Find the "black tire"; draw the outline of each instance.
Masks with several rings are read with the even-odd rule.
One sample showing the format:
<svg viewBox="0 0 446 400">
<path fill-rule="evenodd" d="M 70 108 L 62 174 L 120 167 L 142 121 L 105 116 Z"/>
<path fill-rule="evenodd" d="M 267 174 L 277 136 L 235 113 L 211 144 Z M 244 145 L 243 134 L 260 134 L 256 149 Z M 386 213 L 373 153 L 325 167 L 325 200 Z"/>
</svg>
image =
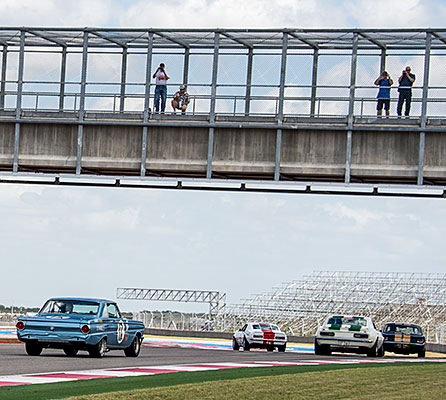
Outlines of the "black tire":
<svg viewBox="0 0 446 400">
<path fill-rule="evenodd" d="M 420 358 L 424 358 L 425 356 L 425 349 L 422 350 L 418 352 L 418 357 Z"/>
<path fill-rule="evenodd" d="M 377 355 L 377 344 L 375 341 L 375 344 L 369 349 L 367 349 L 366 353 L 367 357 L 376 357 Z"/>
<path fill-rule="evenodd" d="M 98 358 L 102 358 L 104 355 L 106 351 L 106 341 L 105 339 L 101 339 L 96 345 L 92 345 L 88 350 L 90 357 Z"/>
<path fill-rule="evenodd" d="M 240 348 L 240 347 L 236 339 L 234 338 L 233 337 L 232 344 L 232 348 L 234 351 L 238 351 Z"/>
<path fill-rule="evenodd" d="M 63 350 L 67 356 L 72 357 L 76 356 L 78 352 L 78 349 L 71 347 L 65 347 Z"/>
<path fill-rule="evenodd" d="M 28 355 L 31 356 L 38 356 L 41 354 L 43 347 L 37 342 L 33 341 L 29 341 L 25 343 L 25 349 Z"/>
<path fill-rule="evenodd" d="M 377 357 L 384 357 L 385 352 L 383 344 L 379 349 L 378 347 L 377 353 Z"/>
<path fill-rule="evenodd" d="M 130 346 L 124 349 L 124 352 L 127 357 L 136 357 L 139 355 L 141 348 L 141 340 L 139 336 L 137 335 L 136 335 Z"/>
<path fill-rule="evenodd" d="M 316 338 L 315 341 L 315 346 L 314 344 L 315 350 L 315 355 L 331 355 L 331 350 L 329 345 L 319 345 L 319 344 Z"/>
<path fill-rule="evenodd" d="M 278 348 L 278 352 L 285 352 L 286 348 L 286 344 L 282 345 L 281 345 L 276 348 Z"/>
<path fill-rule="evenodd" d="M 244 351 L 250 351 L 251 346 L 250 345 L 245 336 L 243 342 L 243 347 Z"/>
</svg>

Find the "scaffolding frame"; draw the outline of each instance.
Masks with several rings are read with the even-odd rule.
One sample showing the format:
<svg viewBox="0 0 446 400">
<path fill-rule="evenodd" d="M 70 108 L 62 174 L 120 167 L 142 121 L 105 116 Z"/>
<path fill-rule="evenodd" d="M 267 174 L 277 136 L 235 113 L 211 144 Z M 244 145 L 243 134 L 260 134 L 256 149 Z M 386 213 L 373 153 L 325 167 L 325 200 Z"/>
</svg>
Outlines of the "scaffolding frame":
<svg viewBox="0 0 446 400">
<path fill-rule="evenodd" d="M 208 317 L 210 322 L 214 324 L 216 329 L 220 328 L 222 318 L 225 314 L 226 310 L 226 293 L 215 291 L 187 290 L 164 289 L 123 288 L 117 288 L 117 299 L 154 301 L 179 302 L 209 303 L 209 310 Z"/>
<path fill-rule="evenodd" d="M 293 281 L 274 288 L 271 292 L 261 293 L 230 307 L 225 318 L 225 329 L 236 329 L 245 321 L 264 320 L 278 324 L 286 331 L 291 334 L 307 336 L 315 334 L 317 328 L 329 314 L 364 315 L 372 318 L 378 328 L 382 328 L 384 323 L 393 321 L 417 323 L 423 327 L 426 337 L 438 342 L 438 328 L 446 323 L 446 274 L 419 273 L 376 272 L 322 271 L 315 271 L 311 274 L 306 275 L 300 280 Z"/>
</svg>

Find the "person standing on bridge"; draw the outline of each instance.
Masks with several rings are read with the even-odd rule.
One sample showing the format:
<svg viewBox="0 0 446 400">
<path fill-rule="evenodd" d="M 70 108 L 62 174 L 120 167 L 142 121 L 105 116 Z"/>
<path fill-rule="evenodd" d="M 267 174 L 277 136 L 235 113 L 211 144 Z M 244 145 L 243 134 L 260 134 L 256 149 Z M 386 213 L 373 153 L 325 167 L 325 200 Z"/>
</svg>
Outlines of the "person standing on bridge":
<svg viewBox="0 0 446 400">
<path fill-rule="evenodd" d="M 156 79 L 155 95 L 154 100 L 154 104 L 155 112 L 159 112 L 160 108 L 160 99 L 161 101 L 161 112 L 164 113 L 166 104 L 167 94 L 167 81 L 169 77 L 166 71 L 164 63 L 160 63 L 159 67 L 157 69 L 153 75 L 153 78 Z"/>
<path fill-rule="evenodd" d="M 390 116 L 390 89 L 393 81 L 387 71 L 383 71 L 380 75 L 375 81 L 374 84 L 379 86 L 379 90 L 377 96 L 378 101 L 377 102 L 377 115 L 381 117 L 383 106 L 385 107 L 386 116 Z"/>
<path fill-rule="evenodd" d="M 402 72 L 402 75 L 398 78 L 399 84 L 399 89 L 398 87 L 399 97 L 397 111 L 398 116 L 401 116 L 402 112 L 403 103 L 405 102 L 405 116 L 408 117 L 410 112 L 412 92 L 412 86 L 415 80 L 415 75 L 411 73 L 411 69 L 408 65 Z"/>
</svg>

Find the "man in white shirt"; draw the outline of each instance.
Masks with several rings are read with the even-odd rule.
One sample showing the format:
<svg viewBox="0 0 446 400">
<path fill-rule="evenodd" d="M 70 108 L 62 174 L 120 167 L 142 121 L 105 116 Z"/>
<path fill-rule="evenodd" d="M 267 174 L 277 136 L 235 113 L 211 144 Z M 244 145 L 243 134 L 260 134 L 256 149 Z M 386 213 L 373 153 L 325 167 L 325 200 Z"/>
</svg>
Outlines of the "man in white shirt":
<svg viewBox="0 0 446 400">
<path fill-rule="evenodd" d="M 154 100 L 154 104 L 155 112 L 159 112 L 160 108 L 160 99 L 161 101 L 161 112 L 164 113 L 165 109 L 166 102 L 167 96 L 167 81 L 169 77 L 165 69 L 165 64 L 161 62 L 159 66 L 153 75 L 153 78 L 156 79 L 155 95 Z"/>
</svg>

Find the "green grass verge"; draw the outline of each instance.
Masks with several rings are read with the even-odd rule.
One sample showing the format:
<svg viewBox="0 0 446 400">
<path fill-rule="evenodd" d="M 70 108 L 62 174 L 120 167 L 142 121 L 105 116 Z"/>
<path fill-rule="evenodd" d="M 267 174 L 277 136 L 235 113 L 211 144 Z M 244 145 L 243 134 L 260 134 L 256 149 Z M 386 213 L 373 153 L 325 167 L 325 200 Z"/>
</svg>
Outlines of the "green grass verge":
<svg viewBox="0 0 446 400">
<path fill-rule="evenodd" d="M 11 338 L 0 338 L 0 343 L 23 343 L 17 339 Z"/>
<path fill-rule="evenodd" d="M 40 385 L 32 385 L 0 388 L 0 399 L 19 399 L 23 400 L 60 399 L 72 396 L 84 396 L 72 398 L 93 400 L 116 399 L 182 399 L 186 400 L 205 399 L 239 399 L 243 398 L 268 399 L 310 399 L 314 398 L 335 399 L 372 399 L 381 398 L 380 393 L 387 393 L 393 399 L 404 399 L 411 398 L 424 399 L 441 398 L 444 393 L 444 377 L 446 373 L 446 365 L 442 363 L 391 364 L 333 365 L 248 368 L 211 371 L 174 373 L 151 376 L 101 379 Z"/>
</svg>

